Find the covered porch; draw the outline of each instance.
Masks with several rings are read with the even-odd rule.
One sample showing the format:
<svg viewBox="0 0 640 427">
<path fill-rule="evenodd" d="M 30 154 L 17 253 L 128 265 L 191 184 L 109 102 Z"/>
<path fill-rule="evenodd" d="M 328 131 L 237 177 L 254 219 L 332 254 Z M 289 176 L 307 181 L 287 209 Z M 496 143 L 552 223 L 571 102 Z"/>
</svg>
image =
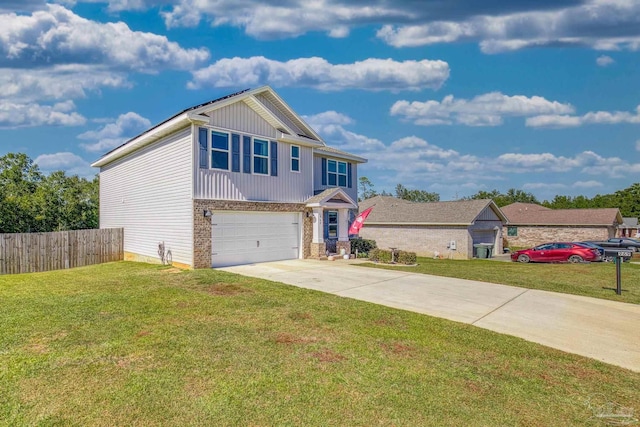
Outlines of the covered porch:
<svg viewBox="0 0 640 427">
<path fill-rule="evenodd" d="M 312 236 L 310 258 L 320 258 L 333 253 L 340 253 L 343 249 L 346 254 L 350 253 L 350 244 L 348 231 L 350 225 L 351 211 L 357 210 L 357 203 L 348 196 L 347 193 L 340 188 L 332 188 L 323 191 L 307 200 L 306 207 L 312 209 Z"/>
</svg>

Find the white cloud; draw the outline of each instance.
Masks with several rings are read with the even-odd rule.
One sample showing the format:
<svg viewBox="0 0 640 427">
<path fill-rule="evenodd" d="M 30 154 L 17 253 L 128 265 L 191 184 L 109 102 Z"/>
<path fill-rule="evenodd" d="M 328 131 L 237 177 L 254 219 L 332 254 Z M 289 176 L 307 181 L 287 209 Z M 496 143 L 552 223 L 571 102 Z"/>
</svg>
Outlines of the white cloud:
<svg viewBox="0 0 640 427">
<path fill-rule="evenodd" d="M 303 87 L 311 87 L 327 91 L 349 89 L 362 89 L 375 91 L 384 90 L 398 91 L 403 90 L 421 90 L 425 88 L 438 88 L 449 78 L 449 67 L 446 62 L 437 60 L 405 61 L 400 62 L 389 59 L 369 59 L 349 64 L 332 64 L 323 58 L 315 57 L 294 59 L 284 62 L 276 61 L 260 56 L 259 57 L 222 59 L 207 67 L 193 72 L 193 79 L 187 86 L 192 89 L 207 87 L 253 86 L 263 84 L 269 84 L 280 87 L 292 86 Z"/>
<path fill-rule="evenodd" d="M 325 112 L 310 116 L 303 116 L 303 119 L 315 130 L 317 131 L 330 146 L 349 152 L 353 151 L 362 154 L 384 149 L 384 144 L 380 141 L 374 138 L 369 138 L 363 135 L 347 130 L 344 126 L 349 125 L 354 123 L 353 119 L 343 114 L 333 111 Z"/>
<path fill-rule="evenodd" d="M 34 163 L 36 163 L 43 172 L 48 173 L 59 170 L 63 170 L 69 175 L 78 175 L 78 176 L 90 179 L 97 173 L 97 170 L 91 167 L 89 162 L 86 161 L 74 153 L 68 152 L 57 152 L 59 153 L 47 154 L 43 154 L 34 159 Z"/>
<path fill-rule="evenodd" d="M 464 16 L 459 20 L 433 20 L 426 17 L 420 22 L 400 26 L 384 25 L 376 35 L 390 45 L 397 47 L 421 46 L 439 43 L 448 43 L 466 41 L 478 41 L 482 50 L 486 53 L 496 53 L 538 46 L 548 46 L 561 44 L 587 46 L 597 50 L 638 50 L 640 46 L 640 3 L 626 0 L 592 0 L 570 7 L 559 7 L 548 10 L 530 10 L 499 14 L 493 13 Z"/>
<path fill-rule="evenodd" d="M 469 100 L 465 99 L 456 99 L 451 95 L 447 96 L 440 102 L 432 100 L 424 102 L 415 101 L 411 102 L 404 100 L 395 102 L 389 111 L 392 116 L 400 116 L 417 124 L 426 126 L 437 125 L 463 124 L 469 126 L 496 126 L 502 124 L 504 117 L 526 117 L 552 113 L 557 114 L 571 113 L 575 109 L 569 104 L 564 104 L 557 101 L 550 101 L 538 96 L 528 97 L 520 95 L 508 96 L 498 92 L 493 92 L 481 95 Z"/>
<path fill-rule="evenodd" d="M 435 191 L 446 188 L 464 189 L 469 188 L 482 189 L 487 181 L 503 182 L 513 181 L 515 176 L 525 176 L 529 174 L 557 175 L 571 180 L 572 184 L 542 184 L 530 183 L 523 188 L 548 190 L 556 185 L 558 189 L 590 189 L 602 186 L 601 180 L 589 179 L 573 181 L 577 175 L 594 176 L 601 178 L 617 178 L 626 176 L 630 173 L 640 172 L 640 164 L 634 164 L 618 157 L 605 157 L 592 151 L 584 151 L 571 156 L 560 156 L 550 153 L 518 153 L 506 152 L 493 157 L 467 154 L 450 148 L 443 148 L 417 136 L 402 137 L 389 143 L 347 130 L 347 126 L 354 126 L 355 122 L 350 118 L 334 110 L 312 116 L 304 117 L 306 121 L 317 130 L 329 145 L 365 157 L 368 161 L 359 172 L 366 176 L 369 171 L 374 170 L 377 177 L 382 177 L 389 183 L 401 182 L 405 185 Z"/>
<path fill-rule="evenodd" d="M 49 126 L 78 126 L 86 123 L 86 119 L 81 115 L 75 111 L 75 104 L 71 101 L 62 102 L 51 105 L 43 105 L 35 103 L 25 103 L 19 104 L 0 99 L 0 128 L 13 128 L 26 127 Z"/>
<path fill-rule="evenodd" d="M 202 1 L 198 0 L 177 0 L 170 10 L 162 13 L 167 27 L 184 26 L 197 26 L 203 18 L 209 20 L 214 26 L 229 25 L 244 28 L 247 34 L 260 39 L 268 39 L 298 36 L 313 31 L 327 32 L 331 37 L 346 37 L 352 26 L 383 21 L 389 19 L 394 21 L 410 19 L 416 13 L 409 8 L 402 9 L 401 5 L 396 6 L 382 1 L 373 1 L 366 4 L 343 1 L 322 0 L 310 1 L 295 0 L 287 2 L 275 1 L 259 1 L 245 0 L 240 2 L 233 0 Z"/>
<path fill-rule="evenodd" d="M 597 65 L 603 67 L 605 67 L 614 63 L 615 61 L 610 56 L 604 55 L 600 55 L 596 60 Z"/>
<path fill-rule="evenodd" d="M 589 112 L 581 116 L 555 115 L 544 115 L 527 118 L 526 122 L 526 126 L 533 127 L 561 128 L 566 127 L 576 127 L 584 125 L 595 124 L 640 124 L 640 104 L 633 113 L 619 111 L 609 112 L 603 111 Z"/>
<path fill-rule="evenodd" d="M 85 132 L 77 136 L 79 139 L 93 142 L 80 144 L 85 150 L 93 152 L 101 152 L 110 150 L 122 144 L 151 126 L 151 122 L 147 119 L 133 112 L 129 112 L 119 116 L 115 122 L 109 123 L 97 130 Z"/>
<path fill-rule="evenodd" d="M 38 65 L 47 66 L 63 63 L 104 65 L 112 69 L 132 70 L 150 73 L 154 73 L 161 69 L 181 69 L 190 70 L 209 58 L 209 52 L 205 49 L 186 49 L 162 36 L 147 32 L 133 31 L 123 22 L 112 22 L 102 23 L 86 19 L 59 5 L 49 4 L 46 10 L 35 11 L 30 15 L 19 15 L 12 13 L 0 14 L 0 65 L 23 68 L 32 67 Z"/>
<path fill-rule="evenodd" d="M 131 85 L 123 73 L 106 71 L 85 65 L 58 65 L 43 69 L 26 69 L 0 68 L 0 99 L 11 100 L 15 103 L 23 104 L 27 102 L 33 102 L 45 100 L 86 98 L 88 91 L 97 91 L 104 87 L 130 87 Z"/>
</svg>

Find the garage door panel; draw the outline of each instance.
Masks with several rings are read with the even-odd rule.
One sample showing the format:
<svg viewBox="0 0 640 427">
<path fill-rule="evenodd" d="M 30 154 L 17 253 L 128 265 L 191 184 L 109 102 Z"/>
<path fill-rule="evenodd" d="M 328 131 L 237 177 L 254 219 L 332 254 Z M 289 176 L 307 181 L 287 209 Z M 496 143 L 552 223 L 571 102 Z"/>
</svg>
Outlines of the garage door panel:
<svg viewBox="0 0 640 427">
<path fill-rule="evenodd" d="M 216 267 L 299 258 L 300 229 L 298 213 L 281 213 L 221 212 L 214 212 L 212 218 L 212 265 Z"/>
</svg>

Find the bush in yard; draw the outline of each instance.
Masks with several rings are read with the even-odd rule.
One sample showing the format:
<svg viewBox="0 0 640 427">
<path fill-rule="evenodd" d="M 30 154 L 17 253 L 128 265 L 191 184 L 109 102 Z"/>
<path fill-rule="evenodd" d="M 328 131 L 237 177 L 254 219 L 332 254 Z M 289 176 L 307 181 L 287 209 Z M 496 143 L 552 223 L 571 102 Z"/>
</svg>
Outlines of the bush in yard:
<svg viewBox="0 0 640 427">
<path fill-rule="evenodd" d="M 369 259 L 372 261 L 382 263 L 391 263 L 392 259 L 397 263 L 410 265 L 411 264 L 416 264 L 417 256 L 416 258 L 416 253 L 412 252 L 401 251 L 397 251 L 396 250 L 392 258 L 392 250 L 376 249 L 372 249 L 369 253 Z"/>
<path fill-rule="evenodd" d="M 416 253 L 413 252 L 399 251 L 397 253 L 396 251 L 395 259 L 398 263 L 410 265 L 412 264 L 416 264 L 417 260 L 417 258 Z"/>
<path fill-rule="evenodd" d="M 377 249 L 372 249 L 369 253 L 369 258 L 371 261 L 385 263 L 390 263 L 391 261 L 391 251 L 389 250 L 378 249 L 376 248 Z"/>
<path fill-rule="evenodd" d="M 358 238 L 360 237 L 351 239 L 351 253 L 356 253 L 356 249 L 359 254 L 367 254 L 373 249 L 377 248 L 375 240 L 361 239 L 363 238 Z"/>
</svg>

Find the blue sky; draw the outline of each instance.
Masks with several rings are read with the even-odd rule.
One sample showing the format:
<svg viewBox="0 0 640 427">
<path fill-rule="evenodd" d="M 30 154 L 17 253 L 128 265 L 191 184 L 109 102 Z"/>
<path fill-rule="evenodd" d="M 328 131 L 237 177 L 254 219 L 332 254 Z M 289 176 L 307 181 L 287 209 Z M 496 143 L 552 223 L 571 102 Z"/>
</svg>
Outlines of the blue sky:
<svg viewBox="0 0 640 427">
<path fill-rule="evenodd" d="M 574 196 L 613 193 L 640 180 L 640 4 L 637 0 L 550 1 L 340 0 L 209 0 L 1 0 L 0 5 L 0 153 L 25 152 L 46 172 L 59 169 L 91 178 L 97 171 L 89 163 L 138 133 L 184 109 L 242 89 L 268 84 L 332 146 L 370 159 L 358 172 L 372 180 L 377 191 L 393 191 L 396 184 L 439 193 L 444 201 L 488 190 L 523 189 L 544 201 L 558 194 Z"/>
</svg>

